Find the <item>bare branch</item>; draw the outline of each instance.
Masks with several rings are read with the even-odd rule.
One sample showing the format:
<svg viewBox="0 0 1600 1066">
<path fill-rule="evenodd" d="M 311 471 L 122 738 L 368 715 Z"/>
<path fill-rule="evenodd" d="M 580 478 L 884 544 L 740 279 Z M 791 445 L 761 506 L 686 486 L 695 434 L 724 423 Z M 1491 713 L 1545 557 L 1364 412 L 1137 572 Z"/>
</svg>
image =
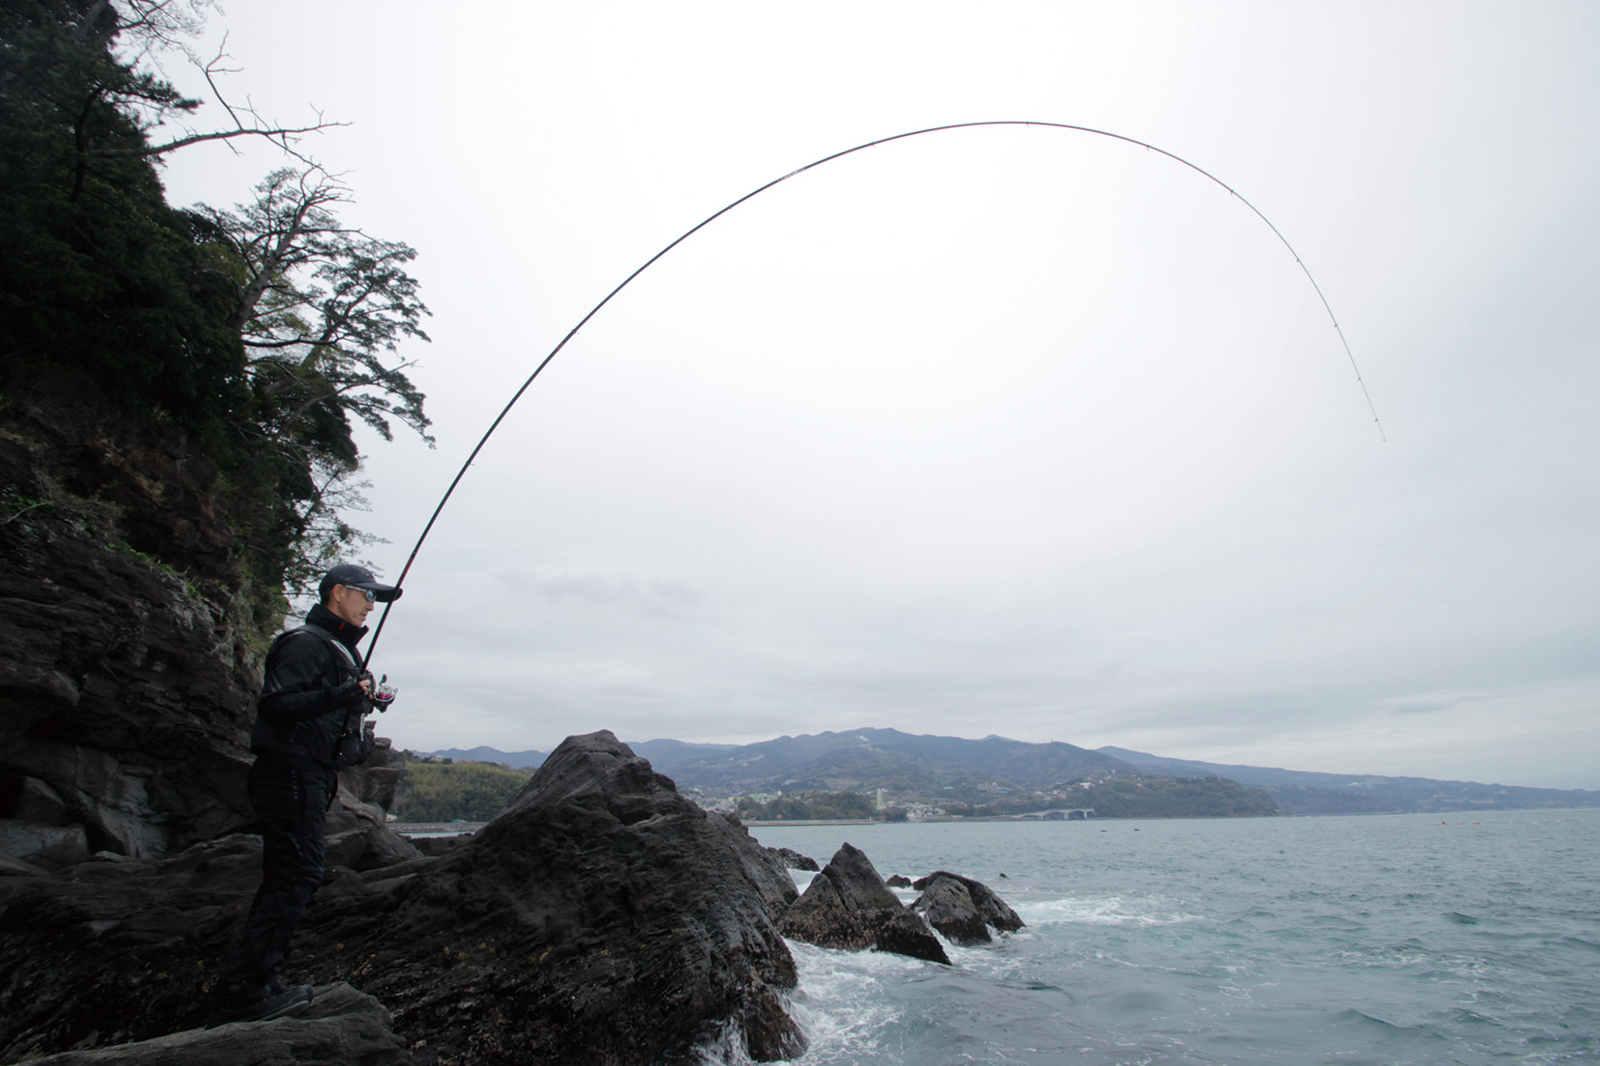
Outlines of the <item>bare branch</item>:
<svg viewBox="0 0 1600 1066">
<path fill-rule="evenodd" d="M 161 145 L 139 148 L 90 150 L 87 154 L 93 157 L 147 157 L 156 156 L 201 142 L 217 140 L 226 140 L 243 136 L 259 136 L 271 139 L 322 131 L 329 128 L 350 125 L 346 123 L 323 122 L 313 126 L 293 128 L 247 129 L 191 135 Z M 285 143 L 280 143 L 279 147 L 297 158 L 302 158 Z"/>
</svg>

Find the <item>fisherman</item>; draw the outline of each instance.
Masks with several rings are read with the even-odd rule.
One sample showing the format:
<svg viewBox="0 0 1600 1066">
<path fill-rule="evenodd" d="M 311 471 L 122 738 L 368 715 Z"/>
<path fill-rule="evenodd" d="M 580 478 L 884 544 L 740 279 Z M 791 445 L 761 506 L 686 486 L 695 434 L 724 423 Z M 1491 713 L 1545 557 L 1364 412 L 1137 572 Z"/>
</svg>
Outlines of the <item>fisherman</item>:
<svg viewBox="0 0 1600 1066">
<path fill-rule="evenodd" d="M 403 590 L 379 582 L 368 568 L 344 562 L 329 569 L 319 584 L 319 603 L 308 612 L 305 625 L 278 636 L 266 656 L 264 681 L 250 743 L 256 758 L 248 779 L 249 798 L 263 829 L 262 882 L 254 898 L 241 942 L 223 963 L 216 991 L 218 1001 L 206 1027 L 300 1013 L 313 998 L 310 986 L 285 987 L 278 977 L 300 914 L 324 878 L 324 817 L 338 788 L 337 770 L 366 758 L 362 718 L 373 707 L 374 689 L 356 645 L 368 631 L 364 623 L 375 602 L 395 601 Z"/>
</svg>

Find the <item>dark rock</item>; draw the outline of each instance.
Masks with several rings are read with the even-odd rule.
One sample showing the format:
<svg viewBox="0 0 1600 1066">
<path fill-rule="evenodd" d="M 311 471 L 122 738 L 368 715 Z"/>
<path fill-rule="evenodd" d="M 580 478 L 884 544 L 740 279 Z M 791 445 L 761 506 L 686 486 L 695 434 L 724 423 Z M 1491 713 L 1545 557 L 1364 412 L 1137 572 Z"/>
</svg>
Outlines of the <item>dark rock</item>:
<svg viewBox="0 0 1600 1066">
<path fill-rule="evenodd" d="M 43 867 L 17 860 L 0 857 L 0 877 L 39 877 L 46 876 L 51 872 Z"/>
<path fill-rule="evenodd" d="M 892 888 L 912 888 L 912 881 L 903 875 L 895 874 L 886 879 L 886 884 Z"/>
<path fill-rule="evenodd" d="M 254 819 L 246 794 L 248 736 L 266 642 L 246 604 L 243 573 L 232 560 L 233 535 L 208 488 L 216 472 L 187 452 L 181 435 L 124 422 L 113 408 L 95 409 L 91 386 L 66 394 L 45 386 L 3 411 L 9 436 L 0 436 L 0 498 L 37 502 L 0 523 L 0 753 L 0 822 L 82 827 L 85 850 L 55 848 L 41 865 L 59 865 L 101 850 L 154 859 L 247 827 Z M 398 773 L 385 742 L 369 768 L 343 774 L 336 832 L 367 825 L 369 864 L 412 857 L 417 853 L 387 830 L 383 812 Z"/>
<path fill-rule="evenodd" d="M 382 867 L 362 872 L 360 876 L 364 883 L 375 884 L 395 878 L 415 874 L 437 860 L 434 856 L 424 855 L 417 858 L 391 866 Z"/>
<path fill-rule="evenodd" d="M 1005 932 L 1013 932 L 1023 927 L 1021 918 L 991 890 L 979 881 L 942 871 L 938 871 L 912 883 L 922 894 L 912 905 L 912 909 L 922 914 L 934 928 L 957 944 L 968 946 L 991 942 L 990 928 Z"/>
<path fill-rule="evenodd" d="M 950 962 L 940 942 L 920 916 L 906 909 L 860 850 L 846 842 L 784 915 L 778 929 L 786 936 L 822 947 L 859 950 L 870 947 L 946 964 Z"/>
<path fill-rule="evenodd" d="M 393 1009 L 401 1030 L 458 1063 L 652 1063 L 729 1029 L 757 1061 L 794 1056 L 804 1047 L 797 1028 L 785 1013 L 781 992 L 794 986 L 797 975 L 771 917 L 796 897 L 792 881 L 744 830 L 695 806 L 607 732 L 564 741 L 497 818 L 464 844 L 391 880 L 374 880 L 367 895 L 309 914 L 299 941 L 309 971 L 321 979 L 345 973 Z"/>
<path fill-rule="evenodd" d="M 216 471 L 187 451 L 181 433 L 133 424 L 108 405 L 95 408 L 88 386 L 66 390 L 41 387 L 5 408 L 6 434 L 0 453 L 0 495 L 19 507 L 0 527 L 0 740 L 0 819 L 83 827 L 89 849 L 151 858 L 241 827 L 252 820 L 245 795 L 246 731 L 259 680 L 260 633 L 242 595 L 244 577 L 231 558 L 235 540 L 209 488 Z"/>
<path fill-rule="evenodd" d="M 932 880 L 922 894 L 912 905 L 913 909 L 922 915 L 934 929 L 951 941 L 963 947 L 990 943 L 992 939 L 988 926 L 974 904 L 966 886 L 953 878 L 939 877 Z"/>
<path fill-rule="evenodd" d="M 463 834 L 454 836 L 438 837 L 405 837 L 422 855 L 435 857 L 444 855 L 471 841 L 471 834 Z"/>
<path fill-rule="evenodd" d="M 288 983 L 349 983 L 377 997 L 395 1017 L 394 1030 L 453 1064 L 654 1063 L 720 1037 L 760 1062 L 796 1056 L 804 1041 L 786 1012 L 783 993 L 796 985 L 795 967 L 771 916 L 794 899 L 793 882 L 744 831 L 696 807 L 606 732 L 563 743 L 494 823 L 445 855 L 360 874 L 336 867 L 305 913 L 284 978 Z M 239 833 L 157 861 L 86 862 L 50 877 L 0 877 L 0 991 L 0 1062 L 71 1050 L 100 1050 L 199 1026 L 208 1012 L 210 973 L 236 937 L 259 876 L 259 840 Z"/>
<path fill-rule="evenodd" d="M 335 802 L 327 817 L 326 828 L 330 844 L 334 835 L 361 842 L 351 845 L 353 856 L 351 861 L 340 863 L 354 868 L 373 869 L 419 858 L 422 853 L 413 843 L 390 828 L 384 808 L 358 800 L 350 785 L 362 786 L 362 776 L 346 769 L 340 776 L 340 785 Z"/>
<path fill-rule="evenodd" d="M 786 847 L 766 848 L 765 850 L 779 861 L 784 868 L 805 871 L 816 872 L 820 870 L 818 863 L 813 859 Z"/>
<path fill-rule="evenodd" d="M 39 865 L 53 869 L 86 861 L 90 856 L 87 837 L 83 826 L 74 824 L 64 826 L 14 820 L 0 820 L 0 857 Z"/>
<path fill-rule="evenodd" d="M 909 909 L 904 909 L 889 914 L 876 925 L 873 946 L 874 950 L 894 953 L 948 965 L 950 961 L 947 953 L 932 932 L 928 924 L 920 915 Z"/>
<path fill-rule="evenodd" d="M 85 1049 L 151 1038 L 202 1024 L 209 999 L 205 986 L 209 971 L 231 944 L 259 879 L 260 839 L 240 834 L 199 846 L 165 860 L 88 861 L 49 877 L 0 878 L 0 939 L 7 947 L 0 959 L 4 1009 L 0 1011 L 0 1061 L 7 1062 L 69 1049 Z"/>
<path fill-rule="evenodd" d="M 71 824 L 73 820 L 64 800 L 47 783 L 31 777 L 10 778 L 6 783 L 11 786 L 0 803 L 4 805 L 7 817 L 18 821 L 40 823 L 53 826 L 62 826 Z"/>
<path fill-rule="evenodd" d="M 778 928 L 785 936 L 818 946 L 848 950 L 863 950 L 871 944 L 872 936 L 862 919 L 847 906 L 830 878 L 820 872 L 783 916 Z"/>
<path fill-rule="evenodd" d="M 317 988 L 313 1002 L 301 1015 L 257 1023 L 224 1025 L 214 1029 L 196 1028 L 147 1040 L 94 1050 L 67 1052 L 32 1061 L 38 1066 L 280 1066 L 407 1066 L 415 1061 L 402 1038 L 393 1033 L 391 1015 L 373 998 L 341 982 Z"/>
</svg>

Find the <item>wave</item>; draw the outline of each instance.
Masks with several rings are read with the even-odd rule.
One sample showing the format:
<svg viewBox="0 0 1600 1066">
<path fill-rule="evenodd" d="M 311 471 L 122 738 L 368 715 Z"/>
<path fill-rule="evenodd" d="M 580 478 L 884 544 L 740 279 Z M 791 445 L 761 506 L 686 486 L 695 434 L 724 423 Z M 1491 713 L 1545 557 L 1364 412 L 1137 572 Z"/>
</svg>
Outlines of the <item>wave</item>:
<svg viewBox="0 0 1600 1066">
<path fill-rule="evenodd" d="M 1075 924 L 1140 927 L 1172 925 L 1202 920 L 1203 916 L 1177 909 L 1168 901 L 1155 897 L 1110 895 L 1091 897 L 1072 897 L 1024 903 L 1013 907 L 1028 925 Z"/>
</svg>

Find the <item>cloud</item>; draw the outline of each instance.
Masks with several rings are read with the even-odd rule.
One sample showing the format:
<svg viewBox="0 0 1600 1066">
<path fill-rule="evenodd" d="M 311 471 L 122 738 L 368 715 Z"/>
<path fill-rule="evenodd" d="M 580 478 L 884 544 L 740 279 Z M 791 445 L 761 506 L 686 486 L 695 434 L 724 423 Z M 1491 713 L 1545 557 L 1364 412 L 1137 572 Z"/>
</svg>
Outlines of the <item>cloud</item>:
<svg viewBox="0 0 1600 1066">
<path fill-rule="evenodd" d="M 796 177 L 705 227 L 606 306 L 551 364 L 475 462 L 418 558 L 379 655 L 406 693 L 388 725 L 411 747 L 548 748 L 572 731 L 736 741 L 860 726 L 1136 747 L 1159 754 L 1310 769 L 1600 785 L 1579 753 L 1593 750 L 1593 639 L 1600 630 L 1600 420 L 1594 419 L 1599 141 L 1580 121 L 1600 104 L 1588 52 L 1600 11 L 1579 5 L 1486 9 L 1463 21 L 1441 6 L 1294 9 L 1263 25 L 1252 10 L 1018 5 L 955 21 L 896 6 L 851 14 L 854 33 L 752 7 L 735 21 L 635 4 L 624 19 L 594 6 L 529 5 L 504 14 L 499 35 L 425 5 L 399 4 L 382 22 L 320 9 L 314 40 L 290 1 L 228 19 L 243 97 L 317 103 L 359 121 L 325 149 L 360 192 L 359 225 L 417 246 L 435 344 L 413 353 L 441 446 L 369 443 L 373 527 L 391 575 L 472 444 L 542 356 L 617 282 L 690 226 L 746 191 L 838 148 L 953 119 L 1034 116 L 1121 131 L 1183 154 L 1238 188 L 1290 238 L 1334 310 L 1389 434 L 1383 443 L 1322 301 L 1273 233 L 1235 199 L 1173 161 L 1122 143 L 1043 129 L 971 130 L 881 145 Z M 232 203 L 268 166 L 187 152 L 168 164 L 175 200 Z"/>
</svg>

